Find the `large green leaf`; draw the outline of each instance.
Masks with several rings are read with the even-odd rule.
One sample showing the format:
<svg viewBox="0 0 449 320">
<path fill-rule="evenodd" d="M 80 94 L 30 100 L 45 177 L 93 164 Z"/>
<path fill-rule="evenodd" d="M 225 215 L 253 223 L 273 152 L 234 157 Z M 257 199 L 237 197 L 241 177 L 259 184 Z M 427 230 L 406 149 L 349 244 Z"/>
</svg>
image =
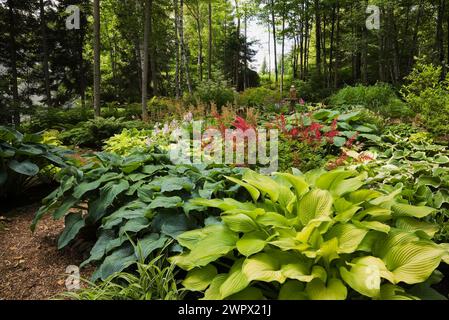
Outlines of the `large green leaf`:
<svg viewBox="0 0 449 320">
<path fill-rule="evenodd" d="M 95 281 L 99 279 L 106 280 L 110 276 L 115 273 L 122 271 L 136 262 L 136 257 L 134 253 L 132 246 L 128 245 L 117 250 L 107 257 L 101 265 L 95 272 L 92 277 L 92 280 Z"/>
<path fill-rule="evenodd" d="M 314 279 L 313 281 L 307 284 L 305 291 L 311 300 L 345 300 L 347 297 L 347 289 L 341 280 L 337 279 L 330 279 L 326 285 L 321 279 Z"/>
<path fill-rule="evenodd" d="M 273 202 L 277 201 L 279 197 L 279 188 L 276 182 L 272 179 L 266 176 L 262 175 L 250 170 L 246 170 L 242 179 L 246 182 L 255 187 L 263 193 L 268 194 Z"/>
<path fill-rule="evenodd" d="M 222 300 L 245 289 L 250 283 L 250 281 L 247 276 L 242 270 L 244 259 L 240 259 L 234 263 L 225 281 L 221 284 L 220 289 L 220 293 Z"/>
<path fill-rule="evenodd" d="M 153 252 L 159 249 L 161 249 L 166 245 L 169 240 L 166 236 L 153 233 L 146 236 L 142 239 L 137 242 L 137 250 L 136 254 L 137 258 L 141 261 L 145 261 Z"/>
<path fill-rule="evenodd" d="M 338 239 L 339 246 L 338 253 L 341 254 L 347 254 L 354 253 L 362 242 L 365 237 L 369 231 L 365 229 L 356 227 L 355 225 L 347 223 L 349 224 L 338 224 L 331 228 L 327 234 L 326 232 L 325 239 L 330 240 L 334 238 Z"/>
<path fill-rule="evenodd" d="M 114 201 L 118 196 L 129 188 L 129 182 L 125 180 L 121 180 L 118 182 L 109 182 L 106 186 L 101 189 L 100 193 L 100 197 L 94 202 L 92 204 L 89 208 L 89 219 L 95 222 L 102 218 L 106 213 L 106 209 L 112 205 Z"/>
<path fill-rule="evenodd" d="M 227 177 L 225 178 L 232 182 L 233 182 L 245 188 L 251 196 L 254 202 L 257 202 L 260 196 L 260 191 L 256 188 L 248 183 L 232 177 Z"/>
<path fill-rule="evenodd" d="M 254 220 L 252 218 L 245 214 L 235 214 L 233 215 L 222 215 L 222 219 L 229 228 L 230 229 L 235 232 L 240 233 L 238 232 L 248 233 L 253 231 L 258 230 L 258 226 Z"/>
<path fill-rule="evenodd" d="M 14 171 L 20 174 L 28 176 L 36 176 L 39 172 L 40 171 L 39 167 L 35 164 L 28 160 L 26 160 L 22 162 L 16 161 L 18 160 L 11 160 L 8 164 L 9 168 Z"/>
<path fill-rule="evenodd" d="M 410 242 L 402 243 L 389 249 L 387 253 L 383 259 L 388 269 L 394 274 L 394 283 L 396 284 L 402 282 L 409 284 L 415 284 L 426 281 L 434 271 L 438 267 L 445 252 L 443 249 L 432 243 L 418 241 Z"/>
<path fill-rule="evenodd" d="M 68 245 L 75 238 L 79 232 L 85 225 L 85 221 L 82 216 L 81 213 L 71 213 L 65 217 L 65 228 L 58 240 L 58 249 L 61 249 Z"/>
<path fill-rule="evenodd" d="M 298 217 L 300 221 L 304 226 L 308 224 L 308 222 L 316 218 L 330 216 L 332 212 L 332 208 L 333 200 L 332 195 L 328 191 L 316 189 L 310 192 L 303 197 L 299 203 L 298 208 Z"/>
<path fill-rule="evenodd" d="M 188 272 L 185 278 L 182 283 L 185 288 L 190 291 L 203 291 L 207 289 L 217 275 L 217 269 L 212 265 L 210 264 L 204 267 L 194 269 Z"/>
<path fill-rule="evenodd" d="M 428 216 L 434 212 L 437 211 L 433 208 L 421 206 L 414 206 L 406 204 L 399 203 L 395 203 L 392 207 L 394 213 L 398 216 L 406 216 L 418 218 L 423 218 Z"/>
<path fill-rule="evenodd" d="M 210 263 L 227 254 L 236 247 L 236 243 L 239 239 L 237 234 L 233 232 L 224 226 L 216 225 L 210 227 L 209 232 L 200 232 L 195 235 L 192 231 L 187 236 L 183 235 L 180 236 L 184 241 L 178 239 L 181 245 L 188 243 L 191 250 L 187 253 L 172 258 L 172 262 L 174 263 L 183 269 L 189 271 L 197 267 L 203 267 Z M 196 242 L 196 245 L 192 247 L 192 242 Z M 196 241 L 192 239 L 197 236 Z M 185 241 L 187 237 L 189 240 Z"/>
<path fill-rule="evenodd" d="M 244 234 L 242 238 L 236 242 L 237 249 L 241 254 L 247 257 L 260 252 L 264 249 L 267 243 L 266 239 L 267 237 L 265 233 L 260 231 L 257 231 Z"/>
</svg>

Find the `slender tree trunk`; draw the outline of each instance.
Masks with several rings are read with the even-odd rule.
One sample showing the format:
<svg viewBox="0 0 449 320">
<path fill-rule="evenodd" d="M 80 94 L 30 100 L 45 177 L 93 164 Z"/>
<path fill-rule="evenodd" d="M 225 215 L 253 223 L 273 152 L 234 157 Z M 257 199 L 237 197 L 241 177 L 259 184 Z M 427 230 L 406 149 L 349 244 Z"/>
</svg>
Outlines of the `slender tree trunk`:
<svg viewBox="0 0 449 320">
<path fill-rule="evenodd" d="M 248 85 L 247 72 L 248 68 L 247 43 L 247 8 L 245 3 L 244 12 L 244 21 L 245 25 L 244 34 L 244 59 L 245 59 L 243 75 L 243 88 L 245 91 Z"/>
<path fill-rule="evenodd" d="M 322 65 L 321 54 L 321 20 L 320 5 L 319 0 L 315 0 L 315 33 L 316 37 L 315 38 L 316 46 L 315 51 L 316 49 L 316 67 L 318 76 L 321 77 L 321 69 Z"/>
<path fill-rule="evenodd" d="M 151 84 L 153 96 L 157 96 L 159 93 L 159 84 L 157 79 L 158 73 L 156 59 L 157 59 L 156 48 L 153 42 L 149 40 L 148 48 L 149 52 L 149 61 L 151 73 Z M 149 38 L 152 39 L 153 37 L 153 0 L 150 0 L 149 5 Z"/>
<path fill-rule="evenodd" d="M 340 23 L 340 13 L 339 15 L 340 8 L 340 4 L 338 0 L 337 1 L 337 6 L 336 21 L 337 19 L 336 26 L 336 32 L 335 51 L 335 55 L 334 76 L 334 88 L 338 88 L 338 84 L 339 80 L 338 75 L 339 77 L 340 58 L 341 60 L 339 47 L 340 45 L 340 34 L 341 30 Z"/>
<path fill-rule="evenodd" d="M 436 38 L 435 45 L 437 53 L 437 61 L 438 65 L 441 65 L 444 60 L 444 33 L 443 24 L 444 14 L 445 0 L 439 0 L 438 3 L 438 8 L 436 34 Z"/>
<path fill-rule="evenodd" d="M 212 80 L 212 49 L 213 37 L 212 18 L 212 0 L 209 0 L 208 3 L 208 80 Z"/>
<path fill-rule="evenodd" d="M 331 84 L 331 78 L 333 74 L 334 62 L 334 48 L 335 38 L 334 40 L 336 23 L 337 17 L 336 19 L 337 13 L 338 1 L 335 1 L 337 2 L 333 4 L 331 22 L 330 45 L 329 56 L 329 67 L 328 71 L 329 77 L 328 85 L 330 88 Z"/>
<path fill-rule="evenodd" d="M 100 94 L 101 86 L 100 88 L 101 77 L 100 62 L 101 64 L 100 57 L 100 0 L 94 0 L 94 8 L 93 12 L 94 20 L 94 109 L 96 118 L 101 116 L 101 103 L 100 99 L 101 93 Z"/>
<path fill-rule="evenodd" d="M 271 6 L 271 17 L 272 29 L 274 48 L 274 63 L 275 75 L 275 79 L 276 87 L 278 84 L 278 73 L 277 54 L 277 46 L 276 27 L 275 13 L 274 4 L 274 0 L 270 0 Z"/>
<path fill-rule="evenodd" d="M 144 15 L 144 29 L 143 52 L 143 57 L 142 80 L 142 119 L 145 123 L 149 121 L 149 116 L 147 107 L 148 97 L 148 90 L 149 68 L 149 50 L 150 28 L 151 10 L 150 5 L 151 7 L 151 0 L 145 0 Z"/>
<path fill-rule="evenodd" d="M 284 83 L 285 63 L 285 24 L 286 20 L 285 13 L 285 4 L 283 9 L 282 24 L 282 36 L 281 61 L 281 73 L 280 90 L 281 98 L 283 97 L 284 87 Z"/>
<path fill-rule="evenodd" d="M 271 75 L 272 71 L 271 58 L 271 36 L 270 25 L 268 22 L 268 54 L 269 58 L 268 63 L 268 69 L 269 78 L 270 84 L 271 82 Z"/>
<path fill-rule="evenodd" d="M 9 34 L 10 60 L 11 65 L 10 65 L 12 77 L 12 83 L 13 107 L 12 113 L 13 117 L 12 118 L 13 123 L 17 126 L 21 125 L 20 124 L 20 105 L 18 87 L 18 80 L 17 61 L 16 42 L 15 17 L 13 1 L 12 0 L 8 0 L 7 4 L 9 8 Z"/>
<path fill-rule="evenodd" d="M 47 32 L 47 28 L 45 15 L 45 11 L 44 0 L 40 0 L 40 25 L 41 29 L 42 47 L 42 60 L 44 76 L 44 80 L 46 99 L 47 106 L 51 106 L 51 95 L 50 88 L 49 65 L 48 49 Z"/>
<path fill-rule="evenodd" d="M 180 79 L 180 54 L 179 33 L 179 13 L 178 0 L 173 0 L 174 4 L 175 20 L 175 38 L 176 56 L 175 77 L 175 91 L 176 99 L 179 99 L 181 94 Z"/>
<path fill-rule="evenodd" d="M 188 58 L 186 45 L 184 37 L 184 0 L 180 0 L 179 19 L 179 29 L 181 45 L 182 58 L 183 62 L 185 75 L 189 94 L 193 93 L 191 81 L 189 69 L 189 60 Z"/>
</svg>

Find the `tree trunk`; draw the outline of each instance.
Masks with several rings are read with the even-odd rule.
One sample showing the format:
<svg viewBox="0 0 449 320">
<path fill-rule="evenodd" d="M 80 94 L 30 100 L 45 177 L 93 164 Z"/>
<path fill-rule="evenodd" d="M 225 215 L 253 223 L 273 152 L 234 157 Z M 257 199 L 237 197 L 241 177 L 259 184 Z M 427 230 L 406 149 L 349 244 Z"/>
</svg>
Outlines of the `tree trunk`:
<svg viewBox="0 0 449 320">
<path fill-rule="evenodd" d="M 189 66 L 189 60 L 187 54 L 187 50 L 185 41 L 184 36 L 184 0 L 180 0 L 179 22 L 179 29 L 181 45 L 182 58 L 185 71 L 185 75 L 189 94 L 192 94 L 193 91 L 190 77 Z"/>
<path fill-rule="evenodd" d="M 51 106 L 51 94 L 50 89 L 49 66 L 48 48 L 47 33 L 47 28 L 45 16 L 45 11 L 44 0 L 40 0 L 40 25 L 41 29 L 42 47 L 42 60 L 44 76 L 44 80 L 46 99 L 47 106 Z"/>
<path fill-rule="evenodd" d="M 149 59 L 151 74 L 151 84 L 153 96 L 157 96 L 159 92 L 159 87 L 157 77 L 157 67 L 156 58 L 157 58 L 155 46 L 153 42 L 148 40 L 149 42 L 148 46 L 149 54 Z M 152 12 L 153 8 L 153 0 L 149 0 L 149 17 L 148 21 L 149 25 L 149 39 L 153 37 L 153 16 Z"/>
<path fill-rule="evenodd" d="M 12 121 L 16 127 L 20 125 L 20 105 L 18 87 L 18 81 L 17 60 L 16 43 L 15 16 L 14 11 L 13 4 L 12 0 L 8 0 L 7 4 L 9 8 L 9 29 L 10 37 L 9 35 L 10 58 L 10 65 L 12 77 L 12 88 L 13 102 Z"/>
<path fill-rule="evenodd" d="M 144 122 L 148 122 L 149 118 L 147 106 L 148 100 L 148 90 L 149 68 L 149 45 L 150 33 L 151 5 L 151 0 L 145 0 L 144 12 L 144 28 L 143 51 L 143 55 L 142 78 L 142 119 Z"/>
<path fill-rule="evenodd" d="M 281 73 L 280 90 L 281 98 L 283 98 L 284 87 L 284 83 L 285 63 L 285 56 L 284 58 L 285 52 L 285 24 L 286 20 L 285 13 L 285 4 L 283 9 L 282 24 L 282 39 L 281 58 Z"/>
<path fill-rule="evenodd" d="M 212 15 L 212 0 L 209 0 L 208 5 L 208 55 L 208 80 L 212 80 L 212 44 L 213 40 Z"/>
<path fill-rule="evenodd" d="M 174 0 L 175 25 L 175 38 L 176 56 L 175 77 L 175 91 L 176 99 L 179 99 L 181 94 L 180 79 L 180 54 L 179 33 L 179 25 L 178 27 L 179 19 L 179 13 L 178 0 Z"/>
<path fill-rule="evenodd" d="M 316 47 L 316 67 L 318 76 L 321 77 L 321 67 L 322 63 L 321 56 L 321 20 L 320 7 L 319 0 L 315 0 L 315 20 L 316 18 L 315 25 L 315 31 L 316 39 L 315 37 Z"/>
<path fill-rule="evenodd" d="M 248 68 L 248 64 L 247 49 L 248 49 L 247 44 L 247 8 L 245 3 L 244 12 L 244 21 L 245 25 L 244 36 L 244 59 L 245 59 L 243 75 L 243 90 L 247 90 L 246 89 L 248 85 L 247 72 Z"/>
<path fill-rule="evenodd" d="M 101 103 L 100 99 L 101 91 L 100 93 L 101 88 L 100 87 L 101 77 L 100 62 L 101 64 L 100 57 L 100 0 L 94 0 L 93 14 L 94 22 L 94 98 L 94 109 L 96 118 L 101 116 Z"/>
<path fill-rule="evenodd" d="M 276 26 L 275 15 L 274 4 L 274 0 L 271 0 L 271 15 L 272 31 L 273 35 L 274 51 L 274 59 L 275 77 L 275 81 L 277 87 L 278 81 L 278 73 L 277 54 L 277 47 Z"/>
</svg>

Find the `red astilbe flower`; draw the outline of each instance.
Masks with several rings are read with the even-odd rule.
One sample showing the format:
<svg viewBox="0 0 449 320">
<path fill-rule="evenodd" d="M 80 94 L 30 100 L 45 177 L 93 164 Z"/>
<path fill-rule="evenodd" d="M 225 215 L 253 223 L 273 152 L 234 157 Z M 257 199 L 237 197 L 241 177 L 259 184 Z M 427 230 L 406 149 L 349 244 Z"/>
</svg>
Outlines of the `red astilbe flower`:
<svg viewBox="0 0 449 320">
<path fill-rule="evenodd" d="M 246 121 L 246 120 L 241 117 L 237 116 L 235 120 L 232 124 L 235 128 L 243 131 L 244 132 L 249 131 L 247 130 L 253 129 L 253 126 Z"/>
<path fill-rule="evenodd" d="M 331 128 L 329 132 L 325 134 L 326 138 L 328 142 L 328 143 L 333 144 L 334 142 L 334 138 L 340 135 L 340 133 L 338 130 L 338 120 L 336 119 L 334 119 L 332 123 Z"/>
</svg>

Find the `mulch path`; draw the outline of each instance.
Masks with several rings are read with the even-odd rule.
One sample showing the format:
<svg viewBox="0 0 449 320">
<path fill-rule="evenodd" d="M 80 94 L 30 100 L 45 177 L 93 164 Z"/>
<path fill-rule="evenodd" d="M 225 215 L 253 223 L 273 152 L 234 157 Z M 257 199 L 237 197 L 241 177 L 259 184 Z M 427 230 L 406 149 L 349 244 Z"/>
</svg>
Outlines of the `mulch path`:
<svg viewBox="0 0 449 320">
<path fill-rule="evenodd" d="M 74 246 L 60 251 L 57 248 L 57 240 L 64 228 L 64 221 L 54 221 L 51 216 L 44 217 L 38 225 L 34 234 L 30 230 L 31 223 L 40 204 L 34 204 L 25 207 L 4 212 L 0 212 L 0 300 L 43 300 L 55 298 L 67 291 L 65 283 L 68 276 L 65 272 L 67 267 L 71 265 L 77 266 L 85 259 L 86 252 Z M 81 278 L 89 279 L 93 269 L 81 269 Z"/>
</svg>

